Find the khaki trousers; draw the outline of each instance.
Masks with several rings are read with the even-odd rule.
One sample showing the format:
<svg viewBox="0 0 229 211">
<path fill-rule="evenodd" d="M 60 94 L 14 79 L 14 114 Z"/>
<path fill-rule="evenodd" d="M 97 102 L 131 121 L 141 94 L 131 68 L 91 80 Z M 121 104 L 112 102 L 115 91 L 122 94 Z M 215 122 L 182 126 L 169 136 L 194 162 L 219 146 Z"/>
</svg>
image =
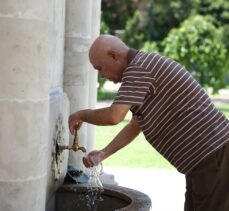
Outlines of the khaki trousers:
<svg viewBox="0 0 229 211">
<path fill-rule="evenodd" d="M 185 203 L 184 210 L 187 211 L 229 211 L 229 143 L 228 143 L 222 147 L 214 153 L 201 162 L 190 174 L 186 175 L 186 184 Z"/>
</svg>

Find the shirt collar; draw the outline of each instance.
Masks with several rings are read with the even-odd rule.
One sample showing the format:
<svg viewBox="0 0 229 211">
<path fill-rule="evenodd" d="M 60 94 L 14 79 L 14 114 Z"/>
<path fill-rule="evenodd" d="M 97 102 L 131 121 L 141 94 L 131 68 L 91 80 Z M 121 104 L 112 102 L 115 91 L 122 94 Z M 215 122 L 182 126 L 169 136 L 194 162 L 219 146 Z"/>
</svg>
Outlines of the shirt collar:
<svg viewBox="0 0 229 211">
<path fill-rule="evenodd" d="M 131 48 L 130 48 L 128 52 L 127 63 L 129 64 L 134 58 L 139 51 L 135 49 Z"/>
</svg>

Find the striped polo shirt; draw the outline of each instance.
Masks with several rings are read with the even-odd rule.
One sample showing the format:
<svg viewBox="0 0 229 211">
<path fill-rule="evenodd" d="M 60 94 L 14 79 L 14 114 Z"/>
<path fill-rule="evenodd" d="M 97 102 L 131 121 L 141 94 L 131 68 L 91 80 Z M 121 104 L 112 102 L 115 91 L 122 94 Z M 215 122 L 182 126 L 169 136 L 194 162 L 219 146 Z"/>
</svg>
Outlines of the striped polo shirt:
<svg viewBox="0 0 229 211">
<path fill-rule="evenodd" d="M 130 49 L 128 56 L 128 66 L 124 71 L 122 77 L 121 85 L 114 100 L 113 104 L 127 104 L 132 105 L 130 110 L 137 118 L 141 129 L 147 141 L 175 167 L 180 173 L 188 174 L 198 163 L 228 142 L 229 142 L 229 123 L 224 114 L 215 107 L 207 94 L 198 83 L 185 68 L 175 61 L 169 58 L 157 54 Z"/>
</svg>

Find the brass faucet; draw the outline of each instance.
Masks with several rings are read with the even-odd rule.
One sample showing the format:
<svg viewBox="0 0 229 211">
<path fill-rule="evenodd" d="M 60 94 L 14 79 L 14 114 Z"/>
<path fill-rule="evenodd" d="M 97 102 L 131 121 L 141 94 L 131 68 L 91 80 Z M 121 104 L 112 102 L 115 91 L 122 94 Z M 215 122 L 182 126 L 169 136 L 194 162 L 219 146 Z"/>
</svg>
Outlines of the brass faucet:
<svg viewBox="0 0 229 211">
<path fill-rule="evenodd" d="M 81 152 L 86 152 L 86 149 L 84 147 L 80 147 L 78 143 L 77 130 L 75 130 L 75 132 L 73 144 L 72 146 L 62 145 L 58 146 L 58 151 L 61 152 L 66 149 L 75 151 L 75 152 L 79 150 L 83 151 Z"/>
</svg>

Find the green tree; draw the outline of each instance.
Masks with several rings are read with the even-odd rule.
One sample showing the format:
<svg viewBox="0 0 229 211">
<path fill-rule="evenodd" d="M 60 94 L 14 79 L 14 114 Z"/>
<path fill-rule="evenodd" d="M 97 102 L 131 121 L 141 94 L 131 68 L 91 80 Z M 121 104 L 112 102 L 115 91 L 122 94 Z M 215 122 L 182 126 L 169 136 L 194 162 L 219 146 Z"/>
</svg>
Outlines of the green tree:
<svg viewBox="0 0 229 211">
<path fill-rule="evenodd" d="M 229 1 L 227 0 L 213 0 L 215 1 L 209 0 L 193 0 L 193 13 L 202 15 L 204 16 L 209 15 L 213 17 L 214 23 L 217 26 L 228 25 L 229 23 Z"/>
<path fill-rule="evenodd" d="M 104 16 L 102 11 L 101 15 L 100 28 L 100 34 L 108 34 L 109 32 L 109 28 L 104 19 Z"/>
<path fill-rule="evenodd" d="M 157 53 L 160 53 L 158 47 L 157 42 L 152 42 L 149 41 L 145 42 L 143 47 L 142 50 L 145 51 Z"/>
<path fill-rule="evenodd" d="M 133 16 L 132 18 L 127 21 L 125 29 L 123 33 L 122 35 L 121 33 L 121 39 L 129 46 L 133 48 L 138 49 L 142 47 L 144 43 L 145 39 L 145 35 L 143 31 L 140 27 L 139 25 L 141 21 L 141 14 L 138 12 L 140 11 L 136 11 Z"/>
<path fill-rule="evenodd" d="M 163 42 L 164 48 L 164 54 L 176 60 L 180 61 L 192 74 L 200 83 L 202 85 L 206 87 L 211 86 L 215 92 L 226 85 L 224 83 L 228 68 L 228 62 L 226 46 L 225 45 L 220 37 L 220 31 L 206 18 L 202 16 L 197 15 L 189 18 L 182 23 L 181 27 L 171 30 L 167 37 Z"/>
<path fill-rule="evenodd" d="M 226 45 L 228 53 L 229 55 L 229 24 L 227 25 L 225 25 L 221 28 L 222 32 L 222 40 L 225 45 Z M 229 59 L 229 56 L 228 57 Z"/>
<path fill-rule="evenodd" d="M 222 31 L 222 39 L 226 46 L 228 54 L 228 58 L 229 56 L 229 1 L 227 0 L 213 0 L 215 1 L 209 0 L 193 0 L 193 13 L 195 14 L 199 14 L 206 17 L 211 17 L 211 20 L 210 20 L 218 29 Z"/>
<path fill-rule="evenodd" d="M 150 1 L 150 4 L 148 8 L 148 22 L 144 30 L 148 30 L 149 32 L 148 36 L 148 40 L 160 41 L 164 39 L 172 28 L 177 27 L 179 27 L 180 23 L 184 21 L 191 14 L 193 1 L 191 0 L 153 0 L 155 1 Z"/>
<path fill-rule="evenodd" d="M 126 24 L 126 23 L 130 17 L 132 17 L 135 11 L 136 7 L 136 4 L 140 1 L 138 0 L 124 0 L 126 1 L 120 0 L 102 0 L 102 9 L 103 13 L 104 21 L 107 26 L 109 26 L 109 33 L 114 35 L 116 30 L 124 29 Z"/>
</svg>

